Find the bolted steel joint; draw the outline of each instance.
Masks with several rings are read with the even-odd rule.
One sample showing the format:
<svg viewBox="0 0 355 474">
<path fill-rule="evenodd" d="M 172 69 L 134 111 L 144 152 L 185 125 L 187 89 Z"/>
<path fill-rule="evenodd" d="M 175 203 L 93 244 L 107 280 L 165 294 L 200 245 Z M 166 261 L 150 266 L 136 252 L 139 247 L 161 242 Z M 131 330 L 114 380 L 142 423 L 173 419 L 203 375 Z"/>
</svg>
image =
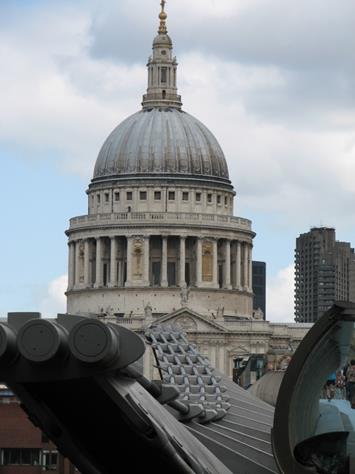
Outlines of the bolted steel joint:
<svg viewBox="0 0 355 474">
<path fill-rule="evenodd" d="M 109 365 L 116 360 L 117 360 L 120 354 L 119 347 L 119 334 L 109 325 L 96 320 L 91 320 L 87 321 L 82 321 L 73 327 L 69 336 L 69 344 L 70 350 L 73 356 L 80 361 L 85 363 L 92 364 Z"/>
<path fill-rule="evenodd" d="M 65 329 L 57 323 L 46 320 L 37 319 L 28 321 L 18 332 L 17 341 L 18 349 L 22 356 L 31 362 L 43 363 L 51 361 L 61 361 L 66 360 L 69 353 L 67 340 L 68 335 Z"/>
</svg>

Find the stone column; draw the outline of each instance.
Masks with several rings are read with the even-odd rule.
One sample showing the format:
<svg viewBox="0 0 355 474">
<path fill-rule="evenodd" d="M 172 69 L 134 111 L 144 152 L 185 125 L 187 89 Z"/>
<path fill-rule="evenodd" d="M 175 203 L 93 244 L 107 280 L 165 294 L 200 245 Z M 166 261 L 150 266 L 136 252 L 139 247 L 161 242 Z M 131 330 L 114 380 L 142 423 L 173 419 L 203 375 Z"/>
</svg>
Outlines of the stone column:
<svg viewBox="0 0 355 474">
<path fill-rule="evenodd" d="M 209 352 L 208 357 L 213 367 L 217 367 L 217 349 L 216 344 L 214 341 L 210 341 L 209 344 Z"/>
<path fill-rule="evenodd" d="M 235 270 L 236 274 L 236 288 L 237 290 L 241 290 L 241 244 L 238 240 L 237 242 L 236 253 L 236 266 Z"/>
<path fill-rule="evenodd" d="M 225 350 L 225 346 L 221 343 L 219 346 L 219 370 L 223 372 L 225 372 L 225 356 L 226 352 Z"/>
<path fill-rule="evenodd" d="M 120 254 L 118 264 L 118 286 L 120 287 L 124 287 L 125 283 L 124 278 L 125 255 L 125 246 L 124 237 L 120 237 L 118 243 L 120 250 Z"/>
<path fill-rule="evenodd" d="M 249 248 L 249 291 L 252 292 L 253 292 L 252 274 L 252 245 L 250 245 Z"/>
<path fill-rule="evenodd" d="M 89 239 L 85 239 L 84 244 L 84 287 L 86 287 L 86 288 L 90 286 L 90 268 L 89 270 L 90 262 L 90 243 Z"/>
<path fill-rule="evenodd" d="M 243 245 L 243 252 L 244 250 L 243 257 L 243 288 L 246 292 L 248 289 L 248 276 L 249 264 L 248 260 L 249 254 L 248 245 L 249 244 L 245 243 Z"/>
<path fill-rule="evenodd" d="M 218 277 L 218 242 L 217 238 L 212 240 L 213 252 L 213 258 L 212 277 L 212 286 L 215 288 L 219 288 Z"/>
<path fill-rule="evenodd" d="M 168 239 L 166 236 L 162 236 L 162 255 L 161 266 L 162 264 L 161 273 L 161 287 L 168 287 L 167 270 L 168 249 Z"/>
<path fill-rule="evenodd" d="M 233 376 L 233 371 L 234 361 L 232 357 L 229 357 L 227 360 L 227 365 L 224 371 L 225 374 L 230 378 L 234 377 Z"/>
<path fill-rule="evenodd" d="M 102 238 L 98 237 L 97 239 L 96 237 L 96 275 L 95 288 L 100 288 L 103 284 L 102 263 Z"/>
<path fill-rule="evenodd" d="M 123 284 L 127 287 L 132 285 L 132 237 L 128 235 L 127 240 L 127 253 L 126 257 L 127 261 L 126 280 L 127 281 Z"/>
<path fill-rule="evenodd" d="M 184 237 L 180 237 L 180 284 L 179 282 L 180 287 L 185 287 L 186 285 L 185 267 L 186 253 L 186 238 Z"/>
<path fill-rule="evenodd" d="M 226 240 L 225 243 L 225 258 L 224 279 L 224 288 L 229 289 L 231 289 L 231 244 L 230 240 Z"/>
<path fill-rule="evenodd" d="M 197 245 L 196 251 L 197 255 L 196 256 L 196 286 L 201 288 L 202 284 L 202 239 L 198 237 L 197 238 L 196 247 Z"/>
<path fill-rule="evenodd" d="M 74 286 L 75 278 L 75 243 L 71 241 L 69 242 L 68 243 L 68 290 L 72 290 Z"/>
<path fill-rule="evenodd" d="M 144 282 L 145 286 L 150 286 L 150 237 L 146 236 L 144 240 Z"/>
<path fill-rule="evenodd" d="M 77 289 L 80 285 L 80 246 L 81 242 L 79 239 L 75 244 L 75 286 Z"/>
<path fill-rule="evenodd" d="M 117 286 L 117 281 L 118 277 L 117 272 L 117 241 L 116 237 L 111 237 L 110 242 L 111 243 L 110 248 L 110 282 L 109 287 L 113 287 Z"/>
</svg>

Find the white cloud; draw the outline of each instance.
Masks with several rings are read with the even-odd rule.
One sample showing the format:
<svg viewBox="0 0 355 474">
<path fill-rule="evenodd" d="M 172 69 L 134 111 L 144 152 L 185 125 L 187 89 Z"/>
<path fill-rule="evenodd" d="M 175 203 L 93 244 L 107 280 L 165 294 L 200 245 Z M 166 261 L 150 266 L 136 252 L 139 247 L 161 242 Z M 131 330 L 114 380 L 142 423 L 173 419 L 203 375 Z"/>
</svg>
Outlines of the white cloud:
<svg viewBox="0 0 355 474">
<path fill-rule="evenodd" d="M 39 304 L 39 310 L 45 318 L 48 317 L 56 317 L 57 313 L 66 313 L 66 299 L 65 292 L 67 288 L 68 279 L 67 275 L 62 275 L 49 283 L 45 295 Z"/>
<path fill-rule="evenodd" d="M 14 24 L 11 29 L 0 28 L 0 53 L 4 66 L 0 79 L 0 141 L 23 151 L 23 159 L 36 159 L 45 156 L 54 160 L 59 167 L 75 174 L 80 174 L 86 178 L 90 177 L 96 156 L 109 131 L 129 113 L 134 112 L 139 103 L 139 96 L 133 99 L 132 89 L 139 90 L 138 82 L 144 82 L 144 65 L 140 68 L 114 64 L 104 60 L 92 60 L 87 53 L 88 33 L 90 21 L 84 11 L 61 9 L 58 5 L 58 11 L 44 10 L 40 16 L 30 16 L 25 23 L 21 15 L 13 18 Z"/>
<path fill-rule="evenodd" d="M 272 322 L 294 322 L 294 265 L 290 263 L 290 265 L 280 270 L 275 277 L 269 279 L 267 287 L 267 293 L 266 297 L 267 303 L 267 319 Z"/>
<path fill-rule="evenodd" d="M 262 212 L 278 212 L 280 216 L 292 216 L 293 222 L 298 226 L 321 220 L 332 222 L 332 216 L 337 216 L 337 224 L 355 214 L 353 206 L 354 190 L 351 178 L 355 160 L 354 133 L 355 113 L 341 111 L 336 107 L 326 107 L 310 99 L 306 83 L 293 95 L 291 91 L 298 87 L 297 76 L 279 65 L 260 62 L 243 63 L 221 60 L 222 56 L 191 52 L 180 56 L 179 83 L 186 109 L 208 125 L 221 143 L 229 163 L 230 173 L 243 207 Z M 89 180 L 99 148 L 111 130 L 123 119 L 140 108 L 140 100 L 146 86 L 146 74 L 144 62 L 150 51 L 151 37 L 140 38 L 141 64 L 126 64 L 92 56 L 90 50 L 93 35 L 101 32 L 92 29 L 96 1 L 92 0 L 87 8 L 60 6 L 42 7 L 40 15 L 14 16 L 11 28 L 2 27 L 0 31 L 0 52 L 6 66 L 0 77 L 0 141 L 25 149 L 24 158 L 51 157 L 60 168 Z M 124 1 L 115 7 L 109 1 L 104 10 L 106 17 L 116 7 L 123 14 L 121 30 L 132 36 L 128 22 L 140 21 Z M 215 9 L 223 16 L 236 6 L 239 15 L 242 2 L 209 0 L 203 13 L 211 16 Z M 155 3 L 146 1 L 140 14 L 151 14 L 153 24 Z M 247 8 L 254 8 L 258 3 L 265 9 L 267 1 L 256 0 Z M 181 16 L 182 5 L 169 6 L 174 11 Z M 114 15 L 115 32 L 118 21 Z M 192 7 L 200 10 L 201 4 Z M 112 40 L 113 48 L 119 45 Z"/>
<path fill-rule="evenodd" d="M 182 77 L 183 98 L 186 108 L 209 126 L 222 145 L 229 165 L 231 179 L 237 190 L 237 213 L 246 206 L 250 209 L 267 213 L 276 213 L 297 229 L 322 220 L 337 226 L 346 225 L 355 213 L 352 203 L 355 193 L 351 178 L 355 160 L 355 113 L 346 119 L 352 121 L 353 127 L 338 125 L 345 117 L 330 109 L 327 119 L 319 111 L 319 120 L 316 120 L 313 112 L 304 111 L 302 120 L 298 123 L 286 117 L 283 123 L 255 113 L 248 106 L 250 97 L 257 97 L 260 102 L 270 95 L 275 95 L 276 90 L 283 87 L 285 79 L 281 72 L 273 68 L 248 66 L 226 63 L 216 59 L 212 62 L 200 55 L 186 55 L 182 61 Z"/>
<path fill-rule="evenodd" d="M 169 27 L 178 53 L 179 67 L 179 87 L 186 109 L 207 125 L 220 141 L 228 161 L 231 179 L 237 191 L 237 214 L 249 217 L 244 209 L 278 219 L 296 235 L 321 221 L 353 231 L 355 216 L 353 176 L 355 172 L 355 152 L 354 73 L 354 57 L 353 52 L 355 11 L 352 0 L 344 0 L 342 8 L 334 3 L 324 9 L 321 0 L 310 2 L 303 0 L 290 6 L 282 0 L 197 0 L 169 2 Z M 63 170 L 89 179 L 100 147 L 112 128 L 127 116 L 140 108 L 140 100 L 146 86 L 145 64 L 158 23 L 156 0 L 146 0 L 135 10 L 129 1 L 79 1 L 74 2 L 45 2 L 36 10 L 16 8 L 11 14 L 0 15 L 0 55 L 4 65 L 0 77 L 0 142 L 24 150 L 23 159 L 51 158 Z M 293 318 L 293 283 L 287 266 L 269 284 L 270 318 Z M 54 281 L 42 303 L 58 313 L 57 303 L 63 307 L 64 296 L 56 300 Z M 282 237 L 276 228 L 271 246 L 275 248 Z"/>
</svg>

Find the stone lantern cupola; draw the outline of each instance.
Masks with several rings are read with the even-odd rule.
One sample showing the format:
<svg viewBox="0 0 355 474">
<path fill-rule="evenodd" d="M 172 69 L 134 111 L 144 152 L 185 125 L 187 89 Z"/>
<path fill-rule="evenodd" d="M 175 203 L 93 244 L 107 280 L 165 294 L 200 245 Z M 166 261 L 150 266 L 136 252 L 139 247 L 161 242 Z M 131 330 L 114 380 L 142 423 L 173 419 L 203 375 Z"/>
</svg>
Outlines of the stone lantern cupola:
<svg viewBox="0 0 355 474">
<path fill-rule="evenodd" d="M 165 10 L 165 1 L 161 1 L 162 10 L 159 16 L 160 20 L 160 25 L 158 30 L 158 34 L 155 38 L 153 44 L 153 55 L 149 57 L 147 66 L 148 70 L 148 85 L 147 92 L 143 97 L 143 109 L 148 109 L 152 107 L 174 107 L 180 109 L 182 105 L 181 98 L 177 93 L 177 64 L 176 57 L 173 56 L 173 46 L 171 38 L 167 33 L 166 21 L 167 17 Z"/>
</svg>

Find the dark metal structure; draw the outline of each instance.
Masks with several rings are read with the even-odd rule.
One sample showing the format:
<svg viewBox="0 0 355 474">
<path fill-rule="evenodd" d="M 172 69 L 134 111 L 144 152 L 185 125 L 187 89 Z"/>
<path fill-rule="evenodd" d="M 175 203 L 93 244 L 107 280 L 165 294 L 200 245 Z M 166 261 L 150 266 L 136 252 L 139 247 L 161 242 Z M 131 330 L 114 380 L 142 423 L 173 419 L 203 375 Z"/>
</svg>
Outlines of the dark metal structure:
<svg viewBox="0 0 355 474">
<path fill-rule="evenodd" d="M 6 323 L 0 323 L 0 378 L 20 399 L 29 417 L 84 474 L 117 474 L 117 465 L 128 463 L 130 470 L 140 472 L 150 469 L 157 473 L 201 473 L 219 474 L 235 472 L 258 474 L 277 472 L 271 451 L 270 432 L 273 416 L 273 409 L 250 395 L 215 371 L 209 363 L 176 327 L 166 326 L 147 329 L 146 339 L 155 353 L 162 380 L 150 381 L 143 377 L 140 368 L 140 361 L 146 346 L 139 336 L 121 326 L 101 322 L 98 318 L 60 315 L 54 320 L 43 320 L 38 313 L 11 313 Z"/>
<path fill-rule="evenodd" d="M 235 474 L 300 474 L 304 473 L 347 474 L 355 472 L 353 461 L 354 434 L 350 418 L 336 410 L 335 405 L 325 411 L 319 400 L 320 391 L 328 375 L 355 354 L 354 334 L 355 304 L 336 304 L 317 322 L 299 346 L 282 381 L 275 409 L 248 392 L 216 371 L 178 327 L 165 325 L 148 327 L 145 336 L 154 353 L 161 380 L 152 382 L 142 375 L 141 359 L 145 349 L 144 341 L 136 334 L 118 325 L 104 323 L 95 317 L 60 315 L 54 320 L 43 320 L 38 313 L 9 313 L 7 322 L 0 323 L 0 378 L 20 399 L 29 417 L 84 474 L 116 474 L 121 464 L 127 464 L 131 472 Z"/>
<path fill-rule="evenodd" d="M 67 457 L 85 474 L 116 474 L 119 465 L 128 464 L 131 472 L 144 472 L 150 465 L 155 472 L 208 473 L 230 473 L 228 469 L 164 408 L 163 404 L 170 402 L 178 418 L 187 419 L 198 416 L 204 417 L 202 406 L 190 406 L 174 400 L 179 394 L 176 388 L 146 381 L 131 365 L 143 355 L 145 349 L 143 340 L 134 333 L 114 324 L 105 324 L 97 319 L 66 315 L 59 315 L 56 320 L 41 320 L 38 314 L 9 314 L 7 324 L 0 324 L 0 378 L 20 399 L 32 422 L 43 430 L 63 454 Z"/>
<path fill-rule="evenodd" d="M 288 474 L 304 474 L 314 472 L 326 474 L 355 473 L 354 431 L 350 406 L 347 414 L 340 411 L 334 405 L 324 406 L 320 401 L 320 393 L 329 375 L 345 365 L 349 360 L 355 358 L 354 332 L 355 314 L 355 303 L 337 303 L 319 319 L 302 341 L 291 361 L 283 378 L 277 400 L 272 435 L 273 450 L 276 462 L 281 473 Z"/>
</svg>

